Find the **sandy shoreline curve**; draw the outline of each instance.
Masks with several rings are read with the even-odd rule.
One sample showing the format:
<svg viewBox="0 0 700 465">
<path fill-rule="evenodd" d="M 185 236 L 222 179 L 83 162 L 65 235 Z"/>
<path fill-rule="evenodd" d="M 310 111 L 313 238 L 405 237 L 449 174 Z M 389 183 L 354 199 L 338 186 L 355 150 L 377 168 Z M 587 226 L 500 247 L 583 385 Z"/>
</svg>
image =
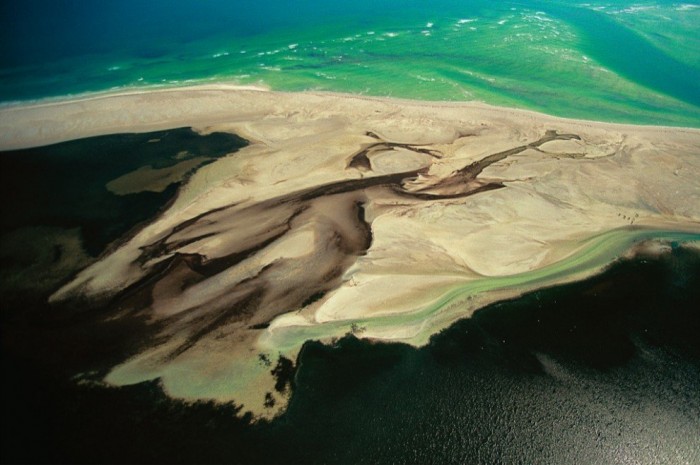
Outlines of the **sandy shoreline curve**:
<svg viewBox="0 0 700 465">
<path fill-rule="evenodd" d="M 0 110 L 5 109 L 13 110 L 11 109 L 30 107 L 37 107 L 68 103 L 89 100 L 97 98 L 106 98 L 116 96 L 134 95 L 147 93 L 192 91 L 205 90 L 237 90 L 270 91 L 269 87 L 261 85 L 242 85 L 233 83 L 217 82 L 217 83 L 183 85 L 182 84 L 162 85 L 130 86 L 97 91 L 89 91 L 65 95 L 45 97 L 34 99 L 0 102 Z"/>
<path fill-rule="evenodd" d="M 662 132 L 699 133 L 700 128 L 642 125 L 574 119 L 548 115 L 531 110 L 497 106 L 477 101 L 452 102 L 448 101 L 426 101 L 321 91 L 287 92 L 274 91 L 266 87 L 217 83 L 177 87 L 146 87 L 126 90 L 122 89 L 86 93 L 73 96 L 49 98 L 0 106 L 0 150 L 11 150 L 55 143 L 66 140 L 118 132 L 148 132 L 154 128 L 165 129 L 181 125 L 194 126 L 223 118 L 220 113 L 227 109 L 235 111 L 236 98 L 249 93 L 268 93 L 288 102 L 301 101 L 311 102 L 315 99 L 332 99 L 363 102 L 370 104 L 392 104 L 424 109 L 443 110 L 467 109 L 491 115 L 500 115 L 542 121 L 546 120 L 568 122 L 587 127 L 608 127 L 620 130 Z M 174 110 L 168 114 L 137 115 L 132 112 L 119 118 L 98 118 L 98 110 L 118 108 L 122 112 L 130 111 L 126 106 L 137 102 L 137 97 L 144 97 L 150 105 L 161 105 L 177 101 L 180 111 Z M 91 127 L 87 126 L 79 127 L 51 122 L 52 115 L 59 119 L 75 117 L 85 103 L 90 105 L 94 121 Z M 227 102 L 220 102 L 207 108 L 207 97 L 213 94 L 234 98 Z M 270 106 L 260 103 L 258 113 L 263 115 L 270 114 Z M 31 126 L 36 126 L 36 119 L 41 120 L 42 127 L 33 132 Z"/>
<path fill-rule="evenodd" d="M 479 103 L 427 102 L 319 92 L 286 93 L 218 85 L 85 96 L 77 100 L 0 108 L 0 150 L 10 150 L 111 133 L 144 132 L 190 126 L 200 133 L 233 132 L 252 144 L 197 170 L 169 208 L 124 243 L 85 269 L 52 296 L 54 302 L 75 299 L 113 300 L 121 304 L 115 318 L 136 313 L 161 326 L 152 346 L 115 368 L 105 380 L 120 386 L 160 377 L 168 394 L 189 399 L 233 400 L 260 417 L 274 416 L 285 407 L 289 389 L 276 390 L 268 361 L 280 356 L 293 360 L 306 339 L 331 340 L 350 332 L 360 337 L 424 344 L 432 334 L 489 303 L 530 290 L 591 276 L 631 250 L 646 251 L 661 239 L 697 244 L 700 239 L 700 130 L 573 120 Z"/>
</svg>

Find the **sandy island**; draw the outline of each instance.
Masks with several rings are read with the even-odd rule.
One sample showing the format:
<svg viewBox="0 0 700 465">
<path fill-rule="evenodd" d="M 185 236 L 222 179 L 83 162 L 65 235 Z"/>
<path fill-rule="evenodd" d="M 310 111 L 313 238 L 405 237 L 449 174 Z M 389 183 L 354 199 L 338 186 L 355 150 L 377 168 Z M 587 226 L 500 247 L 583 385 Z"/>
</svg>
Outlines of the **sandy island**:
<svg viewBox="0 0 700 465">
<path fill-rule="evenodd" d="M 55 301 L 83 298 L 120 302 L 113 317 L 139 314 L 158 327 L 157 342 L 117 367 L 105 378 L 108 383 L 127 384 L 160 377 L 167 392 L 180 398 L 234 401 L 259 416 L 272 416 L 284 408 L 290 389 L 276 385 L 271 369 L 280 355 L 293 360 L 306 339 L 330 340 L 350 332 L 360 337 L 424 344 L 432 334 L 488 303 L 540 287 L 582 278 L 598 272 L 624 254 L 661 247 L 660 238 L 697 244 L 700 239 L 700 130 L 692 129 L 621 125 L 570 120 L 478 103 L 432 103 L 324 93 L 282 93 L 228 86 L 203 86 L 101 95 L 0 109 L 0 151 L 111 133 L 144 132 L 191 125 L 199 133 L 230 131 L 251 141 L 250 146 L 199 169 L 166 212 L 83 271 L 51 297 Z M 110 187 L 128 189 L 127 179 Z"/>
</svg>

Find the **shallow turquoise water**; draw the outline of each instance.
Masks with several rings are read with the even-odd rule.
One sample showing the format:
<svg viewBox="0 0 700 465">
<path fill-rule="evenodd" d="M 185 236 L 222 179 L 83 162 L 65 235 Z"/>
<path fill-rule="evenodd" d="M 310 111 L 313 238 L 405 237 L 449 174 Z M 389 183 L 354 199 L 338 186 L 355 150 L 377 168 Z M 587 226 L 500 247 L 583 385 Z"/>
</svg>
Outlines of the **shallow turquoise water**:
<svg viewBox="0 0 700 465">
<path fill-rule="evenodd" d="M 55 2 L 32 0 L 20 5 L 0 5 L 0 100 L 5 102 L 127 87 L 177 85 L 216 81 L 265 85 L 277 90 L 296 91 L 314 89 L 431 100 L 471 100 L 527 108 L 563 116 L 634 123 L 700 126 L 700 4 L 665 2 L 577 2 L 442 0 L 436 2 L 364 0 L 341 4 L 324 0 L 304 0 L 296 2 L 153 1 Z"/>
</svg>

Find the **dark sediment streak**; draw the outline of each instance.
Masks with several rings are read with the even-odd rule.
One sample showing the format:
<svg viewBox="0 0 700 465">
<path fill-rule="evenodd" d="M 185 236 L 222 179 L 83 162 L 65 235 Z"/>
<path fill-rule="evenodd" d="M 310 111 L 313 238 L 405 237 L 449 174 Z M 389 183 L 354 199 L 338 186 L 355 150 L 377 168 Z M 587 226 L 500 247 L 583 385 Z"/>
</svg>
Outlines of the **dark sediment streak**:
<svg viewBox="0 0 700 465">
<path fill-rule="evenodd" d="M 396 148 L 400 148 L 430 156 L 434 158 L 441 158 L 442 154 L 438 151 L 424 148 L 412 144 L 398 143 L 383 141 L 381 142 L 373 143 L 351 156 L 350 160 L 348 164 L 348 168 L 356 168 L 364 171 L 368 171 L 372 169 L 371 162 L 368 156 L 378 152 L 389 151 Z M 373 133 L 367 133 L 372 135 L 373 138 L 378 138 L 380 137 Z"/>
<path fill-rule="evenodd" d="M 233 305 L 219 311 L 214 314 L 208 313 L 204 324 L 200 325 L 194 332 L 188 335 L 187 341 L 179 346 L 168 354 L 169 359 L 173 359 L 185 352 L 192 347 L 203 338 L 207 336 L 218 328 L 234 320 L 251 319 L 259 305 L 265 292 L 265 287 L 257 286 L 246 289 L 246 294 Z M 248 283 L 244 282 L 240 284 L 244 286 Z M 261 277 L 262 273 L 255 277 L 257 278 Z"/>
<path fill-rule="evenodd" d="M 545 135 L 537 141 L 494 154 L 490 155 L 459 170 L 458 173 L 465 176 L 465 180 L 473 180 L 487 167 L 495 163 L 503 160 L 510 156 L 515 155 L 531 148 L 536 150 L 545 143 L 557 140 L 581 140 L 579 136 L 574 134 L 559 134 L 553 130 L 548 130 Z"/>
</svg>

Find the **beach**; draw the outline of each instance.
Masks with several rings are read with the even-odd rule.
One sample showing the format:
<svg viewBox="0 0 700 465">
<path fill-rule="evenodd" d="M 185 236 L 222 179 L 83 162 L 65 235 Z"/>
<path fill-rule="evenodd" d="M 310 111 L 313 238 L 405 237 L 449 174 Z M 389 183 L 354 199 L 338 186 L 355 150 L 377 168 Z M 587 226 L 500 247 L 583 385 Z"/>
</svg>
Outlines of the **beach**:
<svg viewBox="0 0 700 465">
<path fill-rule="evenodd" d="M 114 308 L 114 318 L 142 317 L 155 328 L 152 343 L 115 367 L 104 379 L 107 384 L 124 385 L 160 378 L 167 393 L 177 398 L 233 401 L 259 417 L 271 417 L 283 411 L 291 391 L 270 368 L 294 361 L 305 340 L 329 342 L 350 332 L 360 338 L 425 345 L 430 336 L 488 304 L 535 289 L 578 280 L 600 272 L 626 254 L 658 252 L 665 240 L 698 245 L 700 235 L 699 129 L 612 124 L 559 118 L 528 111 L 476 103 L 425 102 L 321 92 L 282 93 L 251 87 L 208 85 L 192 87 L 110 93 L 0 108 L 0 150 L 14 150 L 109 134 L 140 133 L 190 127 L 199 134 L 233 133 L 249 141 L 249 145 L 197 169 L 164 211 L 107 251 L 50 296 L 52 302 L 91 301 Z M 141 173 L 110 185 L 128 190 Z"/>
</svg>

